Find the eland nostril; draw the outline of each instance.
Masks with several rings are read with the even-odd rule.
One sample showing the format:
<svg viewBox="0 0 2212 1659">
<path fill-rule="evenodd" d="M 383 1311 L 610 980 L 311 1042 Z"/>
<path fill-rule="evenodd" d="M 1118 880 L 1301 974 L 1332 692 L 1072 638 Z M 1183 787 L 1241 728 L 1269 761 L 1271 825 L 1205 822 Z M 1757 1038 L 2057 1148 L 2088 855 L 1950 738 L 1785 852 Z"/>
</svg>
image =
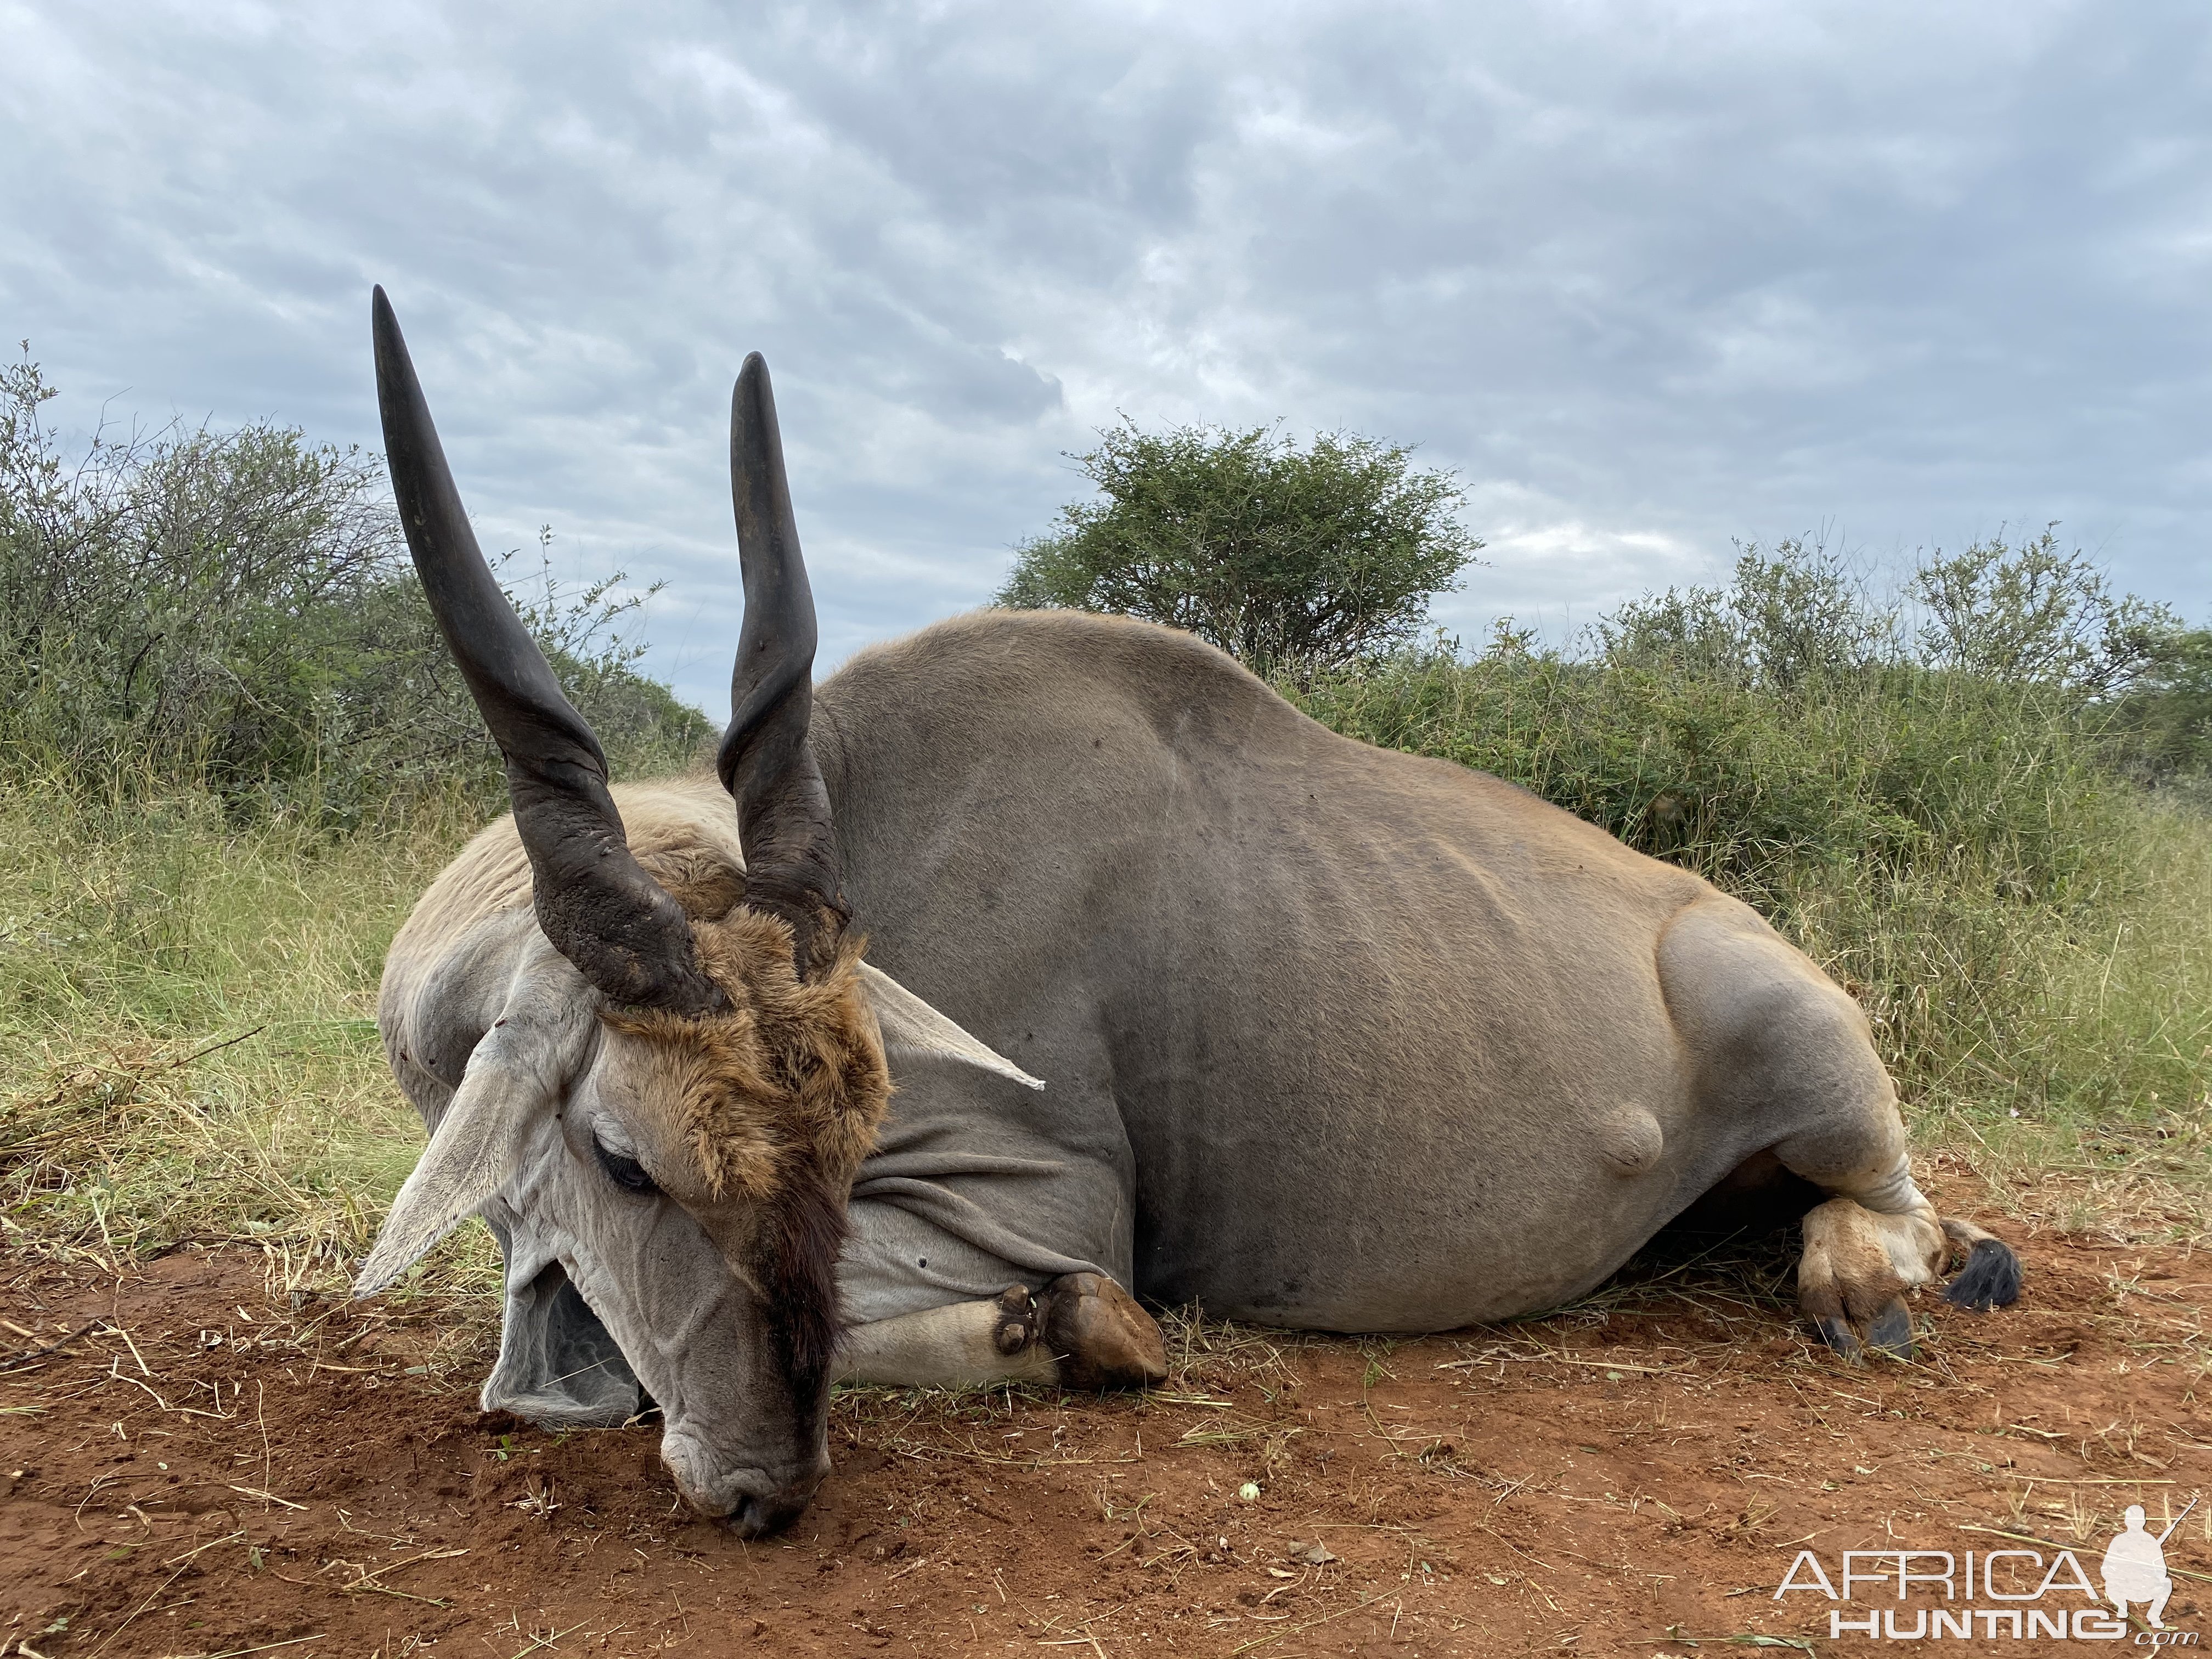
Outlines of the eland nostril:
<svg viewBox="0 0 2212 1659">
<path fill-rule="evenodd" d="M 767 1536 L 789 1525 L 807 1507 L 814 1491 L 811 1486 L 803 1490 L 787 1489 L 767 1496 L 747 1494 L 740 1499 L 736 1509 L 727 1516 L 727 1524 L 742 1536 L 750 1538 Z"/>
</svg>

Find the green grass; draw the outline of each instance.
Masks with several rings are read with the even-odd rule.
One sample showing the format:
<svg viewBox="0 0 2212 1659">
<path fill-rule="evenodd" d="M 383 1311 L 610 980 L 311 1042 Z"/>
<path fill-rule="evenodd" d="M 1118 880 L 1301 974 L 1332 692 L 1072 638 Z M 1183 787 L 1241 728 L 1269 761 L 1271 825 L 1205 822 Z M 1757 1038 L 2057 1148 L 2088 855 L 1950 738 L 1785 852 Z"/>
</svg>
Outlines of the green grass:
<svg viewBox="0 0 2212 1659">
<path fill-rule="evenodd" d="M 1999 1190 L 2008 1207 L 2075 1230 L 2103 1226 L 2132 1235 L 2202 1237 L 2212 1213 L 2212 828 L 2197 814 L 2136 799 L 2114 810 L 2095 880 L 2064 905 L 2038 905 L 1933 879 L 1849 881 L 1799 872 L 1779 912 L 1787 931 L 1819 963 L 1861 997 L 1900 1086 L 1907 1119 L 1923 1146 L 1946 1148 Z"/>
</svg>

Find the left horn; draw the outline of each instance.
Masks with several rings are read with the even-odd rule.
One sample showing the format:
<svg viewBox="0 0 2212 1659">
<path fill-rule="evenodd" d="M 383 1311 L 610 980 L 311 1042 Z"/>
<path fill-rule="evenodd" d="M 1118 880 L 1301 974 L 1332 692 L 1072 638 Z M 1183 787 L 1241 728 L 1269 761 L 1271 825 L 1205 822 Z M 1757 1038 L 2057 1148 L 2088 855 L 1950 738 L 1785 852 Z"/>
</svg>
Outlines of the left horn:
<svg viewBox="0 0 2212 1659">
<path fill-rule="evenodd" d="M 532 866 L 535 912 L 548 940 L 611 1000 L 694 1014 L 726 1004 L 726 998 L 698 966 L 690 924 L 678 903 L 635 862 L 611 794 L 605 755 L 587 724 L 566 700 L 546 661 L 491 574 L 471 530 L 392 308 L 380 285 L 373 296 L 374 354 L 388 466 L 410 550 L 440 629 L 505 761 L 514 820 Z"/>
<path fill-rule="evenodd" d="M 803 979 L 827 963 L 847 922 L 830 804 L 808 738 L 817 624 L 790 500 L 769 371 L 757 351 L 746 357 L 732 395 L 731 441 L 732 484 L 745 605 L 732 681 L 732 716 L 717 756 L 720 776 L 736 800 L 746 872 L 744 903 L 786 920 L 793 929 L 795 966 Z"/>
</svg>

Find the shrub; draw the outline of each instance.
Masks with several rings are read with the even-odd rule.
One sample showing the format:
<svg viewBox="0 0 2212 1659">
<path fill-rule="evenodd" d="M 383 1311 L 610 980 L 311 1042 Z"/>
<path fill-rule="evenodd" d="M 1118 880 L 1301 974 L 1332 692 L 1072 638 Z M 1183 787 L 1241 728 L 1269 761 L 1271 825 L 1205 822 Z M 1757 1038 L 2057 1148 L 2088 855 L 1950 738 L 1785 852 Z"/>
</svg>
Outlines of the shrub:
<svg viewBox="0 0 2212 1659">
<path fill-rule="evenodd" d="M 2130 684 L 2112 707 L 2112 728 L 2131 770 L 2143 781 L 2167 787 L 2179 787 L 2196 799 L 2206 799 L 2208 775 L 2212 775 L 2212 629 L 2172 629 L 2154 638 Z"/>
<path fill-rule="evenodd" d="M 289 814 L 340 828 L 371 818 L 394 799 L 458 787 L 494 800 L 500 794 L 496 758 L 420 594 L 377 464 L 357 451 L 310 445 L 298 430 L 258 422 L 228 433 L 173 427 L 155 434 L 99 434 L 72 465 L 40 413 L 53 392 L 28 356 L 0 372 L 0 742 L 12 773 L 131 790 L 206 787 L 237 821 Z M 704 719 L 635 670 L 640 650 L 608 630 L 638 599 L 614 599 L 618 576 L 569 596 L 549 580 L 525 611 L 563 682 L 618 764 L 665 764 L 690 756 L 708 735 Z"/>
</svg>

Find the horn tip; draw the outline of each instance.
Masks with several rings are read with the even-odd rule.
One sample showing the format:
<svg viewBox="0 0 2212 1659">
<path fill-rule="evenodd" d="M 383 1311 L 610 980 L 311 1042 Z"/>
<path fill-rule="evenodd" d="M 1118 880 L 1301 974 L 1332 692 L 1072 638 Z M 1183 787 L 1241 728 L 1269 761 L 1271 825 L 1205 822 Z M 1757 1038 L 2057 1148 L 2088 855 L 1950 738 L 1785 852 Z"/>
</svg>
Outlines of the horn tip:
<svg viewBox="0 0 2212 1659">
<path fill-rule="evenodd" d="M 765 393 L 769 384 L 769 369 L 763 354 L 756 350 L 748 353 L 743 362 L 733 394 L 733 404 L 750 398 L 757 398 Z"/>
<path fill-rule="evenodd" d="M 372 328 L 375 359 L 380 386 L 388 372 L 404 368 L 407 360 L 406 348 L 395 311 L 380 283 L 373 288 Z"/>
</svg>

